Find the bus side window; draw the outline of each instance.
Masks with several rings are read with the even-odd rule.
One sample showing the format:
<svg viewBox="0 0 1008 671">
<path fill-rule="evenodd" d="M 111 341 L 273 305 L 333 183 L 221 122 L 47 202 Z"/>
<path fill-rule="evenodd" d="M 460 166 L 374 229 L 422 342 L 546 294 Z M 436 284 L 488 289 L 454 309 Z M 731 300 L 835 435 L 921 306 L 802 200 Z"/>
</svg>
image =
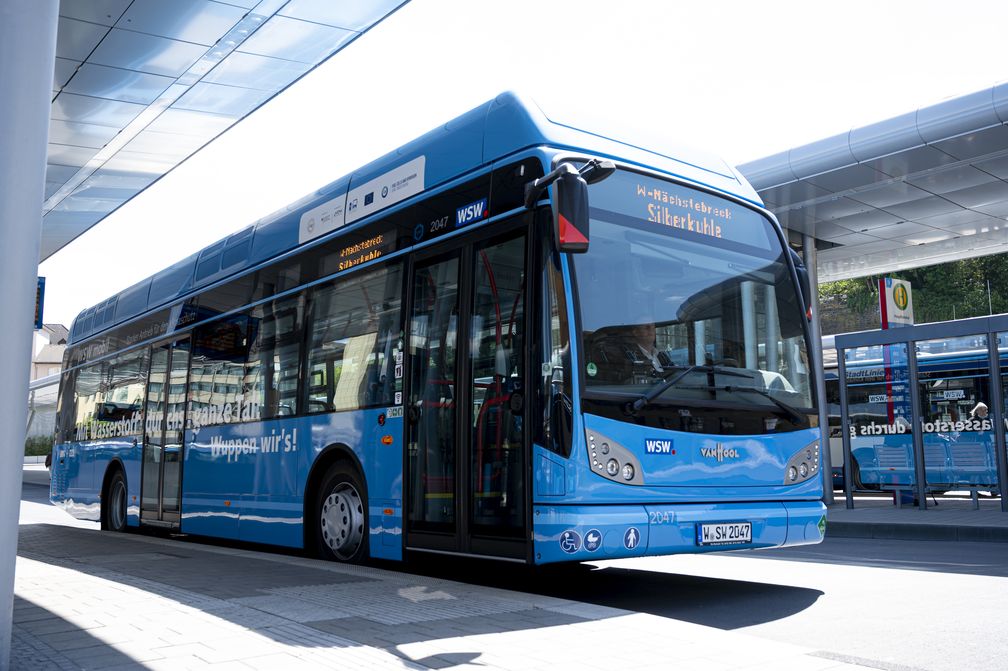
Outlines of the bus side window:
<svg viewBox="0 0 1008 671">
<path fill-rule="evenodd" d="M 252 309 L 250 331 L 254 337 L 249 349 L 245 378 L 252 382 L 252 396 L 259 400 L 262 419 L 292 416 L 298 414 L 297 397 L 299 366 L 301 358 L 300 347 L 304 324 L 304 293 L 261 304 Z"/>
<path fill-rule="evenodd" d="M 308 376 L 308 412 L 337 411 L 392 404 L 394 391 L 401 390 L 401 377 L 396 379 L 395 370 L 401 327 L 401 265 L 397 264 L 326 285 L 316 290 L 312 296 L 306 369 Z"/>
</svg>

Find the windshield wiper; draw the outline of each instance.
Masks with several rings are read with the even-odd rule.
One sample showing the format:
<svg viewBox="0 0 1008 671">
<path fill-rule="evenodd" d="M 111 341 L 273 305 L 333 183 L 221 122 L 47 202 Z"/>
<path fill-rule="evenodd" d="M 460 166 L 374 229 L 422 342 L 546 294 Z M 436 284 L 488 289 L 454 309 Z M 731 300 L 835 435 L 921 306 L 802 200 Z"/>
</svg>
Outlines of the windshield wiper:
<svg viewBox="0 0 1008 671">
<path fill-rule="evenodd" d="M 797 408 L 777 398 L 767 391 L 758 388 L 750 387 L 742 387 L 729 385 L 722 388 L 726 392 L 748 392 L 760 395 L 770 400 L 786 413 L 794 424 L 798 424 L 803 423 L 805 417 Z"/>
<path fill-rule="evenodd" d="M 672 387 L 689 374 L 693 372 L 703 372 L 751 379 L 751 375 L 725 368 L 713 365 L 696 364 L 685 368 L 680 371 L 674 371 L 665 375 L 662 383 L 657 384 L 635 401 L 627 404 L 626 409 L 629 414 L 633 415 L 663 393 Z"/>
</svg>

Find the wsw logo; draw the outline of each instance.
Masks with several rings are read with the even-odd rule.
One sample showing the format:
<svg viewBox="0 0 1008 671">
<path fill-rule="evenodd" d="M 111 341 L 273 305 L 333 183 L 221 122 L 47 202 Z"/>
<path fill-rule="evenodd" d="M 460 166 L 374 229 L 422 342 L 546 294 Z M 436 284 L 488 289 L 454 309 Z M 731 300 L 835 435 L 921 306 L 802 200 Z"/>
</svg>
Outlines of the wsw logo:
<svg viewBox="0 0 1008 671">
<path fill-rule="evenodd" d="M 674 455 L 675 451 L 672 440 L 664 439 L 645 439 L 645 454 L 655 454 Z"/>
<path fill-rule="evenodd" d="M 456 227 L 465 225 L 488 216 L 487 198 L 484 198 L 480 200 L 461 207 L 456 210 Z"/>
</svg>

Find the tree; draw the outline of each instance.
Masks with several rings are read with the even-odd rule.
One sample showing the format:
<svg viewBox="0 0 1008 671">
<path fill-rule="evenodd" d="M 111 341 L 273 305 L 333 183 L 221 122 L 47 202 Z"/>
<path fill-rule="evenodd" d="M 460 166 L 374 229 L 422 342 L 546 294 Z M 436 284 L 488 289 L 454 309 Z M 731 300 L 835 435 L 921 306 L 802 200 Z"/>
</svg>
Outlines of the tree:
<svg viewBox="0 0 1008 671">
<path fill-rule="evenodd" d="M 1008 254 L 997 254 L 913 269 L 894 272 L 889 276 L 911 282 L 913 291 L 914 317 L 917 324 L 996 314 L 1008 312 Z M 823 333 L 828 334 L 878 327 L 878 279 L 883 276 L 874 276 L 824 283 L 819 286 Z"/>
</svg>

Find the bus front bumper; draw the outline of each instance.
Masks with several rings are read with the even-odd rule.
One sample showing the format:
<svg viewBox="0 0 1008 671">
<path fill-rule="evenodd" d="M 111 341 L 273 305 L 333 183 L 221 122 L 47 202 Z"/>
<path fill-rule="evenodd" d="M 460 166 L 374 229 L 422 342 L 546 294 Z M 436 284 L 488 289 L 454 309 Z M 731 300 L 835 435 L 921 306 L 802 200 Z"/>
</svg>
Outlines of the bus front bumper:
<svg viewBox="0 0 1008 671">
<path fill-rule="evenodd" d="M 796 501 L 790 502 L 642 505 L 556 506 L 536 505 L 534 509 L 534 559 L 537 564 L 567 561 L 585 561 L 629 557 L 778 547 L 819 543 L 824 538 L 826 509 L 822 501 Z"/>
</svg>

